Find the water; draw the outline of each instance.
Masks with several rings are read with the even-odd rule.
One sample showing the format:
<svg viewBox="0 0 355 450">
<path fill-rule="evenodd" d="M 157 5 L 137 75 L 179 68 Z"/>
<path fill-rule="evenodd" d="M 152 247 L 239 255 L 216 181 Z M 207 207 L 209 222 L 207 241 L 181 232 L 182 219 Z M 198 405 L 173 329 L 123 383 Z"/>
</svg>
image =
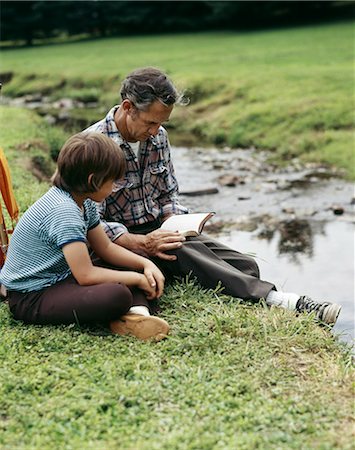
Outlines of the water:
<svg viewBox="0 0 355 450">
<path fill-rule="evenodd" d="M 181 195 L 181 203 L 196 212 L 213 210 L 217 215 L 210 222 L 222 220 L 232 223 L 232 229 L 216 236 L 218 240 L 236 250 L 254 255 L 261 270 L 261 278 L 275 284 L 278 289 L 312 297 L 316 300 L 336 302 L 342 305 L 342 310 L 333 331 L 344 341 L 350 342 L 354 340 L 354 217 L 352 201 L 354 194 L 354 185 L 338 178 L 318 178 L 308 181 L 302 178 L 303 170 L 292 167 L 287 171 L 271 170 L 259 154 L 244 150 L 228 151 L 202 149 L 172 148 L 172 157 L 181 190 L 217 186 L 220 192 L 215 195 L 189 196 Z M 218 178 L 225 173 L 230 173 L 245 177 L 245 183 L 232 187 L 218 185 Z M 252 218 L 256 224 L 252 232 L 240 231 L 240 218 L 247 222 Z M 335 204 L 341 206 L 344 211 L 342 215 L 335 215 L 330 206 Z M 284 185 L 291 179 L 303 182 L 291 184 L 285 190 Z M 263 222 L 264 214 L 271 218 L 271 223 Z M 263 238 L 259 238 L 264 226 Z M 286 228 L 291 223 L 291 229 Z M 237 224 L 233 230 L 233 223 Z"/>
<path fill-rule="evenodd" d="M 303 295 L 308 295 L 317 300 L 331 301 L 342 305 L 342 310 L 333 331 L 339 335 L 341 339 L 349 342 L 355 339 L 354 325 L 354 233 L 352 224 L 346 222 L 323 223 L 312 236 L 312 250 L 301 254 L 280 253 L 280 244 L 282 240 L 280 232 L 275 232 L 270 240 L 261 239 L 252 233 L 234 230 L 227 234 L 218 236 L 218 240 L 228 246 L 244 253 L 254 254 L 260 268 L 262 279 L 273 282 L 277 288 L 286 292 L 294 292 Z"/>
</svg>

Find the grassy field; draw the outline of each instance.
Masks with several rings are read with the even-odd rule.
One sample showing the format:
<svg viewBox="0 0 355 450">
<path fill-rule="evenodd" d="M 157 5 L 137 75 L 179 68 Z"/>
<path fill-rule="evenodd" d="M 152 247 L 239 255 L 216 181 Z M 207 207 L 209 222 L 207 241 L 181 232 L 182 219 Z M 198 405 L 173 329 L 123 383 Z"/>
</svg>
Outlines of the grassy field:
<svg viewBox="0 0 355 450">
<path fill-rule="evenodd" d="M 346 170 L 348 178 L 355 179 L 353 137 L 353 27 L 351 23 L 268 31 L 237 33 L 212 33 L 150 36 L 144 37 L 115 38 L 1 51 L 1 73 L 13 73 L 12 81 L 5 83 L 4 95 L 14 96 L 36 92 L 46 93 L 54 99 L 69 97 L 85 100 L 98 100 L 104 109 L 117 102 L 120 79 L 137 66 L 155 65 L 168 72 L 181 88 L 186 90 L 191 99 L 190 107 L 176 109 L 172 123 L 173 141 L 187 144 L 200 142 L 243 147 L 253 146 L 271 151 L 271 157 L 280 163 L 299 156 L 302 160 L 333 164 Z M 88 121 L 97 120 L 103 113 L 88 111 L 75 112 L 88 117 Z"/>
<path fill-rule="evenodd" d="M 94 449 L 151 450 L 352 449 L 354 440 L 354 368 L 350 348 L 336 340 L 328 330 L 320 327 L 306 316 L 296 317 L 291 312 L 240 303 L 217 292 L 205 292 L 188 280 L 168 288 L 162 300 L 162 316 L 171 324 L 171 336 L 165 341 L 155 344 L 112 336 L 103 328 L 25 326 L 12 320 L 6 304 L 0 304 L 0 449 Z M 334 163 L 339 167 L 350 167 L 352 152 L 350 109 L 352 105 L 350 25 L 338 25 L 260 33 L 187 35 L 104 40 L 4 51 L 1 55 L 1 72 L 14 71 L 14 78 L 4 87 L 5 95 L 45 92 L 54 98 L 69 97 L 96 100 L 105 108 L 116 102 L 119 79 L 134 67 L 151 64 L 168 71 L 181 87 L 191 90 L 191 105 L 174 112 L 172 135 L 179 139 L 269 148 L 279 160 L 299 154 L 303 158 Z M 32 111 L 10 107 L 0 107 L 0 137 L 10 163 L 16 195 L 23 211 L 47 189 L 49 176 L 54 167 L 49 154 L 55 154 L 67 136 L 66 132 L 48 125 Z"/>
<path fill-rule="evenodd" d="M 301 449 L 352 449 L 354 440 L 354 369 L 350 347 L 338 342 L 327 329 L 321 328 L 306 316 L 296 317 L 292 312 L 267 308 L 263 305 L 247 305 L 215 292 L 205 292 L 188 280 L 169 287 L 162 300 L 162 315 L 171 325 L 171 334 L 168 340 L 155 344 L 112 336 L 102 327 L 80 328 L 76 326 L 58 327 L 26 326 L 11 319 L 6 303 L 0 305 L 0 448 L 5 450 L 20 449 L 117 449 L 124 450 Z M 65 136 L 58 131 L 54 131 L 31 111 L 14 108 L 0 108 L 0 131 L 12 170 L 14 185 L 22 211 L 47 189 L 48 183 L 33 170 L 33 161 L 40 156 L 48 163 L 48 145 L 58 146 Z"/>
<path fill-rule="evenodd" d="M 236 300 L 213 293 L 206 293 L 188 281 L 169 288 L 163 300 L 164 312 L 162 316 L 170 322 L 172 329 L 170 338 L 157 344 L 139 342 L 131 338 L 118 338 L 99 328 L 25 326 L 12 320 L 5 305 L 0 306 L 0 355 L 2 362 L 0 369 L 0 445 L 1 449 L 120 449 L 125 450 L 294 449 L 352 449 L 354 440 L 353 405 L 353 381 L 350 352 L 341 351 L 329 333 L 313 323 L 309 317 L 296 317 L 289 311 L 269 310 L 265 307 L 239 304 Z"/>
</svg>

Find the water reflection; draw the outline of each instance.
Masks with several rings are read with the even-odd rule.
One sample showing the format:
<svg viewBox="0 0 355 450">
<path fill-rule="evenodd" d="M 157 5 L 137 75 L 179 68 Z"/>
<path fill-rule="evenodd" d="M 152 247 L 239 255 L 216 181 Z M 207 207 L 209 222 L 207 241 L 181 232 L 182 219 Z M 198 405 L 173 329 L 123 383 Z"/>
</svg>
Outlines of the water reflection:
<svg viewBox="0 0 355 450">
<path fill-rule="evenodd" d="M 273 239 L 276 232 L 278 237 L 277 242 L 278 255 L 282 254 L 288 255 L 288 258 L 293 260 L 294 263 L 301 264 L 302 256 L 313 257 L 313 231 L 310 222 L 304 219 L 295 219 L 283 220 L 271 226 L 263 226 L 256 236 L 260 239 L 264 239 L 269 242 Z"/>
<path fill-rule="evenodd" d="M 234 230 L 228 233 L 218 235 L 218 240 L 232 248 L 242 252 L 255 255 L 260 268 L 262 279 L 275 283 L 278 289 L 310 296 L 316 300 L 335 302 L 342 305 L 342 310 L 334 330 L 337 334 L 341 333 L 341 339 L 349 342 L 354 340 L 355 335 L 354 324 L 354 229 L 353 224 L 343 221 L 337 222 L 308 222 L 304 227 L 304 233 L 305 237 L 300 240 L 305 243 L 304 248 L 297 244 L 291 252 L 287 250 L 290 246 L 284 246 L 284 238 L 281 233 L 281 229 L 276 229 L 265 239 L 261 239 L 257 232 L 252 233 L 244 231 Z"/>
<path fill-rule="evenodd" d="M 308 221 L 304 220 L 295 219 L 286 221 L 280 223 L 280 237 L 278 245 L 279 254 L 290 253 L 294 256 L 297 254 L 307 254 L 310 258 L 313 254 L 313 246 L 312 231 Z"/>
</svg>

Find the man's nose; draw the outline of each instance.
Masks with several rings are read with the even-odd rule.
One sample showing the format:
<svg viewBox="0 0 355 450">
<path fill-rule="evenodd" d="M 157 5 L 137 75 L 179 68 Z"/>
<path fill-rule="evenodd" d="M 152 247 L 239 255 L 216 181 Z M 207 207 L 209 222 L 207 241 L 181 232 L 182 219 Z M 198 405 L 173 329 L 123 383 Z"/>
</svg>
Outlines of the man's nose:
<svg viewBox="0 0 355 450">
<path fill-rule="evenodd" d="M 156 124 L 158 125 L 151 126 L 148 131 L 149 131 L 150 134 L 154 136 L 158 134 L 158 129 L 159 131 L 160 124 Z"/>
</svg>

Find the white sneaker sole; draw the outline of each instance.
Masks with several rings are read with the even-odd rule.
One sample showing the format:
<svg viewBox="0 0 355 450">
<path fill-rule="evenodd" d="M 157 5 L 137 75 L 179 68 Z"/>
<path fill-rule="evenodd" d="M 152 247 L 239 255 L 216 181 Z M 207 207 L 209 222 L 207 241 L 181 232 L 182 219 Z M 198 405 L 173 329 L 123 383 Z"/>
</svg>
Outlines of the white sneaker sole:
<svg viewBox="0 0 355 450">
<path fill-rule="evenodd" d="M 334 303 L 326 307 L 323 313 L 322 322 L 330 325 L 334 325 L 336 322 L 341 310 L 341 306 L 337 304 Z"/>
</svg>

